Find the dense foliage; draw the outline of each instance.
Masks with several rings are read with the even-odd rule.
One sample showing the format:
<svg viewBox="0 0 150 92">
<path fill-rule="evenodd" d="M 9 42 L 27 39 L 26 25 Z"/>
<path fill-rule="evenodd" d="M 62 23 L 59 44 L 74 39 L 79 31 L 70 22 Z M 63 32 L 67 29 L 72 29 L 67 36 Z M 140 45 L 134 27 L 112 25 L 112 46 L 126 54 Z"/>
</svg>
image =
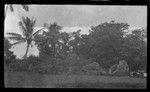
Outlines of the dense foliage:
<svg viewBox="0 0 150 92">
<path fill-rule="evenodd" d="M 67 73 L 67 71 L 73 71 L 73 65 L 75 71 L 79 71 L 81 70 L 81 66 L 88 64 L 90 59 L 90 63 L 95 62 L 101 66 L 105 70 L 109 70 L 111 66 L 115 65 L 116 64 L 121 60 L 125 60 L 129 66 L 129 70 L 131 71 L 144 70 L 146 71 L 147 65 L 147 42 L 145 41 L 145 37 L 147 40 L 147 29 L 139 29 L 133 30 L 131 34 L 126 34 L 125 30 L 128 30 L 129 26 L 128 23 L 117 23 L 114 21 L 102 23 L 96 26 L 92 26 L 89 34 L 87 36 L 86 34 L 82 35 L 79 33 L 83 30 L 78 30 L 75 32 L 71 33 L 61 32 L 62 26 L 60 26 L 56 23 L 50 24 L 45 23 L 42 29 L 38 30 L 39 31 L 34 32 L 34 26 L 36 22 L 36 19 L 31 19 L 27 17 L 22 17 L 22 21 L 19 21 L 19 25 L 22 30 L 22 36 L 21 34 L 13 33 L 6 33 L 11 36 L 9 37 L 4 39 L 4 57 L 5 63 L 9 64 L 9 68 L 14 71 L 30 71 L 46 73 L 55 74 Z M 21 43 L 21 42 L 25 42 L 27 43 L 27 47 L 26 52 L 23 59 L 22 60 L 18 59 L 15 59 L 15 57 L 11 51 L 8 50 L 14 45 Z M 37 45 L 39 52 L 39 57 L 31 56 L 27 57 L 27 55 L 30 45 L 32 48 L 32 42 L 35 42 L 35 45 Z M 8 40 L 8 39 L 18 41 L 11 45 Z M 41 34 L 38 33 L 44 29 L 47 29 L 47 31 L 43 31 L 43 33 Z M 28 10 L 28 6 L 22 6 L 27 10 Z M 12 6 L 10 6 L 10 9 L 13 9 Z M 95 66 L 91 66 L 92 68 Z"/>
<path fill-rule="evenodd" d="M 9 50 L 11 48 L 11 44 L 9 42 L 7 38 L 4 38 L 4 64 L 9 65 L 11 62 L 12 64 L 12 62 L 16 57 L 17 56 L 13 55 L 13 52 Z"/>
</svg>

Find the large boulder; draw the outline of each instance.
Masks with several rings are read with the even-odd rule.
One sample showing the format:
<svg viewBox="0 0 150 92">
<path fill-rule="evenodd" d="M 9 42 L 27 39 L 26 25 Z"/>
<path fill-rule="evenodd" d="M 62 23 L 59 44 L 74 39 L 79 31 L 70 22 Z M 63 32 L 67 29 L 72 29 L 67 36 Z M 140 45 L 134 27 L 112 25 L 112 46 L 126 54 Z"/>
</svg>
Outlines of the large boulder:
<svg viewBox="0 0 150 92">
<path fill-rule="evenodd" d="M 83 66 L 86 65 L 93 63 L 95 60 L 95 58 L 85 59 L 83 57 L 83 60 L 82 58 L 78 64 Z"/>
<path fill-rule="evenodd" d="M 107 74 L 106 70 L 101 67 L 99 67 L 98 71 L 98 75 L 107 75 Z"/>
<path fill-rule="evenodd" d="M 68 67 L 67 74 L 82 74 L 81 71 L 81 66 L 70 66 L 72 67 Z"/>
<path fill-rule="evenodd" d="M 97 75 L 99 71 L 99 64 L 97 62 L 93 62 L 93 63 L 88 64 L 82 67 L 81 71 L 82 69 L 82 73 L 83 71 L 85 74 L 92 75 Z"/>
<path fill-rule="evenodd" d="M 73 54 L 69 55 L 68 59 L 66 60 L 67 63 L 66 63 L 67 66 L 66 67 L 68 67 L 68 71 L 67 71 L 67 74 L 84 74 L 85 72 L 82 71 L 82 67 L 84 67 L 84 66 L 88 65 L 94 62 L 93 61 L 94 59 L 83 59 L 83 58 L 80 58 L 77 56 Z M 69 60 L 67 61 L 67 60 Z M 96 66 L 97 66 L 97 65 Z M 99 65 L 98 65 L 99 66 Z"/>
<path fill-rule="evenodd" d="M 115 65 L 111 66 L 108 73 L 111 74 L 112 74 L 117 70 L 118 66 L 118 64 L 113 64 Z"/>
<path fill-rule="evenodd" d="M 129 67 L 126 61 L 123 60 L 118 63 L 120 64 L 116 64 L 112 66 L 109 70 L 109 74 L 111 75 L 118 76 L 129 76 Z"/>
</svg>

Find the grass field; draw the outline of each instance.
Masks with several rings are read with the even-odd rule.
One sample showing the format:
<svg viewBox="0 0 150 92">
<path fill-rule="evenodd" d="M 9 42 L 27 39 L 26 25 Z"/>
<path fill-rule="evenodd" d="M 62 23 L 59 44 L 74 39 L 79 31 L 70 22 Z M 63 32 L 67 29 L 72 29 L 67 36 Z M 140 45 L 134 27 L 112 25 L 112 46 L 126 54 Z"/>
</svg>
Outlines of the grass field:
<svg viewBox="0 0 150 92">
<path fill-rule="evenodd" d="M 4 76 L 5 86 L 5 87 L 29 88 L 112 88 L 110 89 L 115 88 L 126 88 L 133 89 L 131 88 L 138 89 L 142 89 L 146 88 L 147 81 L 146 79 L 134 78 L 126 77 L 122 77 L 104 76 L 96 76 L 78 75 L 46 75 L 36 74 L 21 72 L 5 72 Z"/>
</svg>

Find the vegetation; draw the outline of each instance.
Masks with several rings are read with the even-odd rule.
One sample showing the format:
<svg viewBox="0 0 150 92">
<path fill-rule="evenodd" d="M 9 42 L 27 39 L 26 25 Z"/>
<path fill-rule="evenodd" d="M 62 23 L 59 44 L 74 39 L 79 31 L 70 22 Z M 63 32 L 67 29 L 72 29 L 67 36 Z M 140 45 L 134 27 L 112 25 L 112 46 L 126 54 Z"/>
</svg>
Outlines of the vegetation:
<svg viewBox="0 0 150 92">
<path fill-rule="evenodd" d="M 143 40 L 147 35 L 147 29 L 139 29 L 132 31 L 132 34 L 125 35 L 127 34 L 123 31 L 128 29 L 129 27 L 128 23 L 117 23 L 114 21 L 102 23 L 96 26 L 92 26 L 89 34 L 87 35 L 82 35 L 79 33 L 83 30 L 79 30 L 76 32 L 71 33 L 61 32 L 62 26 L 60 26 L 56 23 L 49 24 L 45 23 L 42 29 L 35 31 L 34 27 L 36 22 L 36 19 L 27 17 L 22 17 L 22 19 L 19 23 L 19 25 L 22 30 L 22 36 L 21 34 L 13 33 L 6 33 L 11 36 L 9 37 L 4 39 L 5 45 L 4 43 L 5 47 L 4 52 L 5 62 L 10 62 L 9 65 L 10 70 L 17 71 L 25 71 L 45 73 L 56 74 L 60 74 L 69 71 L 70 67 L 75 65 L 80 66 L 86 65 L 89 61 L 87 60 L 92 59 L 94 59 L 90 62 L 96 62 L 103 68 L 107 71 L 112 65 L 116 64 L 121 60 L 125 60 L 129 66 L 130 71 L 145 70 L 146 72 L 147 58 L 147 42 Z M 20 42 L 25 42 L 27 43 L 26 48 L 27 48 L 23 59 L 22 60 L 18 59 L 15 59 L 15 57 L 11 51 L 8 50 L 14 45 L 22 43 Z M 31 56 L 27 57 L 28 52 L 30 45 L 32 48 L 32 42 L 35 42 L 35 45 L 37 45 L 39 52 L 39 57 Z M 16 41 L 15 43 L 11 44 L 9 43 L 8 39 Z M 28 6 L 21 5 L 27 12 L 28 10 Z M 49 31 L 43 31 L 43 35 L 38 33 L 43 30 L 45 28 Z M 8 6 L 10 7 L 11 11 L 13 11 L 13 9 L 12 5 Z M 79 67 L 77 68 L 80 69 Z"/>
<path fill-rule="evenodd" d="M 4 61 L 5 67 L 9 67 L 9 65 L 13 62 L 11 61 L 15 60 L 16 56 L 12 54 L 14 53 L 8 49 L 12 48 L 11 47 L 11 45 L 8 40 L 9 39 L 4 38 Z"/>
<path fill-rule="evenodd" d="M 32 18 L 33 19 L 31 19 L 27 17 L 25 18 L 26 17 L 22 17 L 22 21 L 19 22 L 19 25 L 22 30 L 22 36 L 21 34 L 13 33 L 7 33 L 7 34 L 12 36 L 10 37 L 8 37 L 8 39 L 18 41 L 13 44 L 14 45 L 19 44 L 23 42 L 26 42 L 27 43 L 27 47 L 26 52 L 24 56 L 25 59 L 27 56 L 28 51 L 30 46 L 32 43 L 33 40 L 34 42 L 34 37 L 37 33 L 41 31 L 41 29 L 37 31 L 34 33 L 34 26 L 36 22 L 36 20 Z"/>
</svg>

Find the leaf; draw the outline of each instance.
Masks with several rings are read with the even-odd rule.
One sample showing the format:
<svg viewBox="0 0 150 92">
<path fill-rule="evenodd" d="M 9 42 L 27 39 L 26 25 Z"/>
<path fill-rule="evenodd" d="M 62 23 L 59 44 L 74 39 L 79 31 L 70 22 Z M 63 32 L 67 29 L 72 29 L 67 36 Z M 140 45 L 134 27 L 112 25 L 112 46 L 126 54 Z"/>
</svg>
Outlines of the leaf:
<svg viewBox="0 0 150 92">
<path fill-rule="evenodd" d="M 17 41 L 24 40 L 25 40 L 25 38 L 19 37 L 7 37 L 8 39 Z"/>
<path fill-rule="evenodd" d="M 29 11 L 29 6 L 27 5 L 22 5 L 22 6 L 25 11 Z"/>
<path fill-rule="evenodd" d="M 42 28 L 40 29 L 33 34 L 33 36 L 37 35 L 40 31 L 44 29 L 45 28 Z"/>
<path fill-rule="evenodd" d="M 21 43 L 24 42 L 25 42 L 25 40 L 21 40 L 21 41 L 16 42 L 11 45 L 16 45 Z"/>
<path fill-rule="evenodd" d="M 9 50 L 11 47 L 11 45 L 7 38 L 5 36 L 4 41 L 4 49 L 5 49 Z"/>
<path fill-rule="evenodd" d="M 8 6 L 10 7 L 11 12 L 14 12 L 13 6 L 12 5 Z"/>
<path fill-rule="evenodd" d="M 18 24 L 22 27 L 23 31 L 23 35 L 26 37 L 31 36 L 28 34 L 31 34 L 32 36 L 33 32 L 33 28 L 35 24 L 36 20 L 32 19 L 34 18 L 30 19 L 29 17 L 22 17 L 22 21 Z"/>
<path fill-rule="evenodd" d="M 16 37 L 22 37 L 22 35 L 15 33 L 6 33 L 9 35 Z"/>
<path fill-rule="evenodd" d="M 27 30 L 26 32 L 27 29 L 26 28 L 20 20 L 19 25 L 22 30 L 23 34 L 23 36 L 27 36 L 26 35 Z"/>
</svg>

